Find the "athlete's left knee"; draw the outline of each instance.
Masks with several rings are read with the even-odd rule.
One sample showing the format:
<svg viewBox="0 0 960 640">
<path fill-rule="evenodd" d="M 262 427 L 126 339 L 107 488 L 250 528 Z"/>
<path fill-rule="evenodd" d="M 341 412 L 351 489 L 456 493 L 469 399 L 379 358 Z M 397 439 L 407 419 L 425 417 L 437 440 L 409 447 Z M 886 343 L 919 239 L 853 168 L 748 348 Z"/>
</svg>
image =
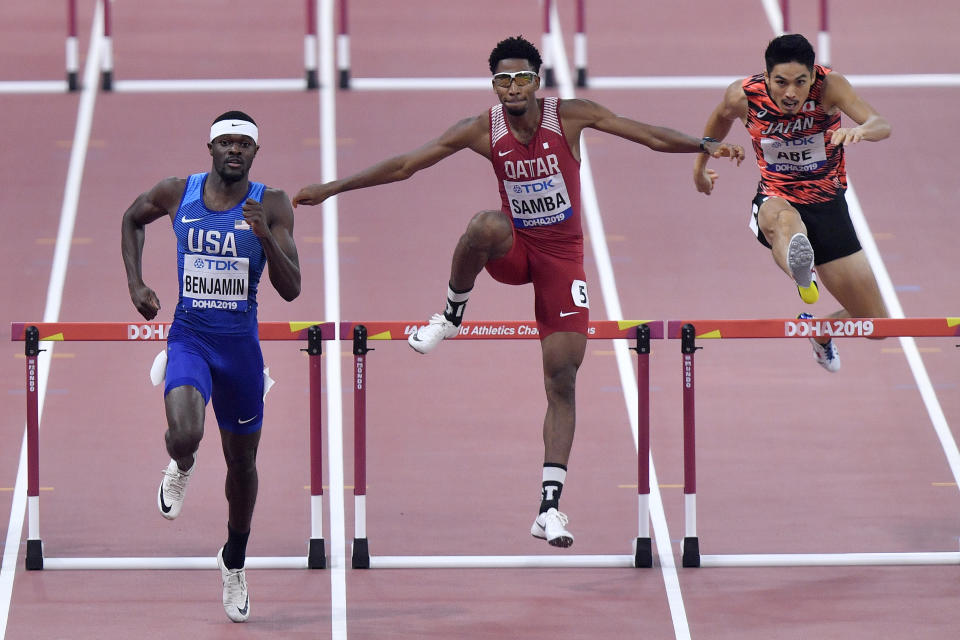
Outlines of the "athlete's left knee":
<svg viewBox="0 0 960 640">
<path fill-rule="evenodd" d="M 256 472 L 256 462 L 257 454 L 256 449 L 241 451 L 233 451 L 225 454 L 225 460 L 228 470 L 235 473 L 247 474 Z"/>
<path fill-rule="evenodd" d="M 576 358 L 552 363 L 544 372 L 544 382 L 548 398 L 555 398 L 569 402 L 573 402 L 575 395 L 576 380 L 580 362 Z"/>
</svg>

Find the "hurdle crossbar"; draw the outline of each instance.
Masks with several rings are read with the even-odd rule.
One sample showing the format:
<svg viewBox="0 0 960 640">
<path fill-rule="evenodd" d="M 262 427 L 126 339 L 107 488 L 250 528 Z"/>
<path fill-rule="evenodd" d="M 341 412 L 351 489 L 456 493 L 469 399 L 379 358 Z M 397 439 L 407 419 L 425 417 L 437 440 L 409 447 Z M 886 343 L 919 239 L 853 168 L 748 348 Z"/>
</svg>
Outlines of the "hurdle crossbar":
<svg viewBox="0 0 960 640">
<path fill-rule="evenodd" d="M 650 340 L 664 338 L 663 321 L 632 320 L 628 321 L 599 321 L 590 323 L 587 332 L 588 339 L 634 339 L 637 344 L 633 349 L 638 353 L 638 458 L 637 463 L 638 485 L 638 535 L 634 542 L 632 555 L 496 556 L 370 556 L 366 522 L 366 403 L 368 342 L 372 340 L 405 340 L 423 325 L 417 322 L 341 322 L 339 329 L 340 340 L 352 339 L 354 362 L 354 488 L 355 513 L 354 536 L 351 556 L 353 568 L 455 568 L 582 567 L 652 567 L 652 555 L 649 525 L 649 442 L 650 438 L 649 405 L 649 364 Z M 483 322 L 464 322 L 459 335 L 449 340 L 538 339 L 539 333 L 535 322 L 507 321 Z"/>
<path fill-rule="evenodd" d="M 832 338 L 949 337 L 960 337 L 960 317 L 940 317 L 936 318 L 845 318 L 714 320 L 676 320 L 667 322 L 667 338 L 681 340 L 682 369 L 683 443 L 684 469 L 684 533 L 681 549 L 683 567 L 806 566 L 960 564 L 960 552 L 849 553 L 827 554 L 751 554 L 701 555 L 696 523 L 696 437 L 694 357 L 697 339 L 800 338 L 828 337 Z"/>
<path fill-rule="evenodd" d="M 44 558 L 39 522 L 39 416 L 38 359 L 41 341 L 166 341 L 171 322 L 144 323 L 106 322 L 12 322 L 11 327 L 11 341 L 25 341 L 27 413 L 27 485 L 28 527 L 26 565 L 27 570 L 56 569 L 189 569 L 215 567 L 215 558 Z M 306 558 L 249 557 L 246 567 L 263 568 L 302 568 L 321 569 L 327 567 L 322 522 L 322 412 L 321 369 L 322 341 L 335 339 L 335 322 L 260 322 L 258 328 L 260 340 L 306 340 L 309 360 L 310 414 L 310 512 L 311 530 Z"/>
<path fill-rule="evenodd" d="M 105 91 L 130 92 L 157 91 L 275 91 L 314 90 L 319 87 L 317 71 L 318 59 L 317 17 L 319 0 L 306 0 L 304 48 L 304 62 L 305 74 L 303 79 L 249 79 L 227 80 L 214 79 L 200 80 L 114 80 L 113 32 L 111 0 L 97 0 L 103 5 L 103 51 L 101 61 L 101 89 Z M 76 37 L 74 32 L 71 39 L 68 35 L 68 80 L 71 90 L 76 89 L 75 70 L 70 77 L 71 46 L 76 47 Z M 75 32 L 75 0 L 70 0 L 70 13 L 69 22 Z"/>
<path fill-rule="evenodd" d="M 351 66 L 351 41 L 349 21 L 349 0 L 337 0 L 338 14 L 336 40 L 336 63 L 338 75 L 338 85 L 340 89 L 381 90 L 435 89 L 439 90 L 490 89 L 490 76 L 481 78 L 398 78 L 354 77 Z M 552 48 L 551 21 L 553 0 L 543 0 L 542 66 L 541 71 L 543 86 L 551 88 L 556 86 Z M 577 34 L 575 38 L 575 46 L 577 50 L 578 77 L 585 81 L 586 45 L 585 34 L 583 30 L 585 10 L 585 0 L 577 0 Z"/>
</svg>

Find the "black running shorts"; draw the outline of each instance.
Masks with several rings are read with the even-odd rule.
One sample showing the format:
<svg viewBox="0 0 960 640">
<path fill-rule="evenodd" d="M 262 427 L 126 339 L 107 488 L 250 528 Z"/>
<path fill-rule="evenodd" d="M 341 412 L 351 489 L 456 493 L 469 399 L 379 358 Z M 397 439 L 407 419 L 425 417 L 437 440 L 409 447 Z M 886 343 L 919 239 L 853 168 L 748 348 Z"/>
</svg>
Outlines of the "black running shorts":
<svg viewBox="0 0 960 640">
<path fill-rule="evenodd" d="M 846 203 L 844 191 L 840 191 L 833 200 L 821 203 L 804 204 L 787 201 L 798 211 L 807 230 L 807 235 L 815 254 L 815 264 L 820 265 L 855 253 L 861 249 Z M 752 217 L 750 227 L 755 234 L 759 242 L 768 248 L 772 247 L 759 229 L 757 220 L 759 208 L 770 196 L 758 193 L 752 202 Z"/>
</svg>

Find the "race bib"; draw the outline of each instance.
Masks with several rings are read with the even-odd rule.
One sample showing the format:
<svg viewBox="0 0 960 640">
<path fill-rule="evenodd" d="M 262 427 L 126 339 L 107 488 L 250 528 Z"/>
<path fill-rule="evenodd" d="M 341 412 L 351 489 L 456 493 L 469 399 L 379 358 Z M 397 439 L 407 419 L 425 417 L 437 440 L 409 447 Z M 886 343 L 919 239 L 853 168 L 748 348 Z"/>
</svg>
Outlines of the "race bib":
<svg viewBox="0 0 960 640">
<path fill-rule="evenodd" d="M 200 309 L 206 308 L 247 311 L 249 278 L 249 259 L 245 257 L 228 257 L 197 254 L 184 254 L 182 294 L 189 308 Z"/>
<path fill-rule="evenodd" d="M 504 186 L 510 205 L 514 226 L 521 229 L 558 224 L 570 218 L 573 213 L 569 194 L 562 175 L 558 173 L 553 175 L 528 181 L 516 181 L 504 180 Z"/>
<path fill-rule="evenodd" d="M 761 145 L 768 171 L 780 173 L 789 173 L 814 171 L 823 166 L 826 161 L 826 155 L 824 139 L 825 134 L 820 133 L 786 140 L 770 138 L 761 138 Z"/>
<path fill-rule="evenodd" d="M 589 300 L 587 292 L 587 285 L 585 281 L 581 280 L 573 280 L 571 286 L 571 293 L 572 301 L 576 306 L 589 309 Z M 564 313 L 561 313 L 561 317 L 563 317 Z"/>
</svg>

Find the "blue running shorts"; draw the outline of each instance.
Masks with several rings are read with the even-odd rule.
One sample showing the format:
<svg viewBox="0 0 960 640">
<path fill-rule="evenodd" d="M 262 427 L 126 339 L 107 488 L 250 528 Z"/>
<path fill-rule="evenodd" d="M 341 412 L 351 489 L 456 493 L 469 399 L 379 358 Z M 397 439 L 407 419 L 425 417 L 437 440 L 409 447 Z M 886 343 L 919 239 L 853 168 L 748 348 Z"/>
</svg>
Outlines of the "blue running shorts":
<svg viewBox="0 0 960 640">
<path fill-rule="evenodd" d="M 241 435 L 257 432 L 262 426 L 264 403 L 263 357 L 257 334 L 202 334 L 174 323 L 171 327 L 167 342 L 167 362 L 164 395 L 179 386 L 192 386 L 202 394 L 205 403 L 212 401 L 219 428 Z"/>
</svg>

